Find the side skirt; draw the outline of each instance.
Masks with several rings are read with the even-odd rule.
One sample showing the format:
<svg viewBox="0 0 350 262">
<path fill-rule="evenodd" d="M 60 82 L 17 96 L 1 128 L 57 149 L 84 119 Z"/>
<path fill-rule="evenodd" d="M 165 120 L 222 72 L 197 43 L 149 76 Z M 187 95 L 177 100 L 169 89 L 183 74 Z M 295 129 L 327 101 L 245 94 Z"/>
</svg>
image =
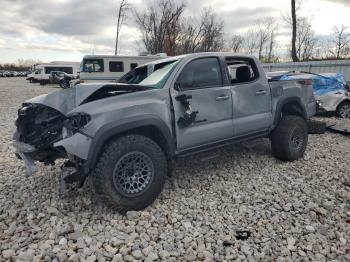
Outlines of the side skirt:
<svg viewBox="0 0 350 262">
<path fill-rule="evenodd" d="M 175 152 L 175 157 L 177 158 L 181 158 L 193 155 L 210 151 L 219 148 L 231 145 L 236 144 L 249 140 L 263 137 L 267 137 L 269 134 L 269 132 L 265 131 L 261 132 L 258 132 L 247 135 L 237 137 L 223 140 L 208 144 L 201 146 L 191 148 Z"/>
</svg>

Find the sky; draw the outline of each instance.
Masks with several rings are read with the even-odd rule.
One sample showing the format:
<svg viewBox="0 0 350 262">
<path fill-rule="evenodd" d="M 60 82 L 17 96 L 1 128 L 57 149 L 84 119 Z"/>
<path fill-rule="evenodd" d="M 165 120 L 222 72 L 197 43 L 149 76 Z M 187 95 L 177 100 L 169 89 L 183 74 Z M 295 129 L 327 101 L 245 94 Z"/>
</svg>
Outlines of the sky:
<svg viewBox="0 0 350 262">
<path fill-rule="evenodd" d="M 84 54 L 114 54 L 114 50 L 116 30 L 116 18 L 120 0 L 6 0 L 0 0 L 0 63 L 12 63 L 20 59 L 33 59 L 45 62 L 56 61 L 73 61 L 80 62 Z M 185 16 L 196 17 L 202 8 L 211 7 L 225 23 L 225 37 L 229 38 L 231 34 L 242 33 L 251 27 L 257 18 L 274 17 L 279 21 L 279 33 L 278 38 L 279 48 L 283 50 L 289 41 L 290 35 L 288 25 L 280 18 L 290 12 L 290 0 L 184 0 L 186 7 Z M 319 35 L 328 35 L 332 33 L 332 28 L 343 24 L 350 27 L 350 0 L 303 0 L 301 15 L 311 17 L 313 30 Z M 136 55 L 143 50 L 140 41 L 140 33 L 135 25 L 132 12 L 130 12 L 129 17 L 121 32 L 119 43 L 119 53 L 125 55 Z M 157 0 L 128 0 L 135 10 L 142 10 L 148 4 Z"/>
</svg>

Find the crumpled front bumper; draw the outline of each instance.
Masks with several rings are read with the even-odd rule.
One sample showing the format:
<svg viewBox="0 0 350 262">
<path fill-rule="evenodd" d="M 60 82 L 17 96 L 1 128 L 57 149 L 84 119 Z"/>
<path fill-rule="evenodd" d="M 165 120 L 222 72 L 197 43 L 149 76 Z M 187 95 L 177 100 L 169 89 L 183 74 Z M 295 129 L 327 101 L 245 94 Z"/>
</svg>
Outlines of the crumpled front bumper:
<svg viewBox="0 0 350 262">
<path fill-rule="evenodd" d="M 88 135 L 81 132 L 78 132 L 74 134 L 71 134 L 64 126 L 63 129 L 63 139 L 55 143 L 54 142 L 54 147 L 63 147 L 68 156 L 72 155 L 79 158 L 83 160 L 87 160 L 90 149 L 92 142 L 92 137 L 88 136 Z"/>
<path fill-rule="evenodd" d="M 26 176 L 31 176 L 35 173 L 36 173 L 38 169 L 35 163 L 33 157 L 32 159 L 31 154 L 36 152 L 38 150 L 33 146 L 29 145 L 19 141 L 16 138 L 16 133 L 15 133 L 13 142 L 13 146 L 15 150 L 16 155 L 20 157 L 24 162 L 26 167 Z"/>
</svg>

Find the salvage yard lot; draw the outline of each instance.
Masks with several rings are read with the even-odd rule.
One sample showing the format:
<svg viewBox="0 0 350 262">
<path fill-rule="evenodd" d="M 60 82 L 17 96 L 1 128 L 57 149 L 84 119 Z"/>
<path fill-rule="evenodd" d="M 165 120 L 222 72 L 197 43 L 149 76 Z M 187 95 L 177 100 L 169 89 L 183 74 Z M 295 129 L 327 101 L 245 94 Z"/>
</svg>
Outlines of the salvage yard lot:
<svg viewBox="0 0 350 262">
<path fill-rule="evenodd" d="M 56 258 L 60 261 L 96 261 L 129 261 L 146 259 L 150 261 L 160 259 L 168 261 L 186 260 L 191 261 L 207 259 L 221 261 L 243 260 L 254 261 L 327 261 L 350 261 L 350 138 L 338 134 L 310 135 L 308 148 L 304 159 L 290 163 L 281 162 L 272 157 L 270 146 L 267 140 L 251 149 L 237 146 L 219 151 L 216 159 L 203 161 L 198 157 L 177 161 L 172 177 L 167 180 L 164 190 L 154 204 L 140 212 L 130 212 L 125 216 L 110 212 L 92 203 L 87 185 L 77 193 L 71 192 L 63 198 L 58 198 L 60 171 L 60 162 L 53 166 L 39 165 L 39 171 L 34 177 L 26 178 L 23 162 L 15 157 L 11 143 L 17 111 L 23 101 L 32 97 L 57 90 L 54 86 L 43 86 L 28 83 L 22 78 L 2 79 L 0 84 L 0 260 L 43 260 L 50 261 Z M 246 240 L 236 240 L 238 230 L 246 230 L 252 233 Z M 322 117 L 325 121 L 350 124 L 350 121 Z"/>
</svg>

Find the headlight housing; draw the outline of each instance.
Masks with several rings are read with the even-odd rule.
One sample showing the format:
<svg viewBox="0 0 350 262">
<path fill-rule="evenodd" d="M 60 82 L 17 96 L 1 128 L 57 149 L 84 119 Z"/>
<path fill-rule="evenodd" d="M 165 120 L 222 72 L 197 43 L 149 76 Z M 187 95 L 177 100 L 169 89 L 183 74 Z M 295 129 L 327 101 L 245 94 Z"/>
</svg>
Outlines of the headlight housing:
<svg viewBox="0 0 350 262">
<path fill-rule="evenodd" d="M 91 117 L 89 114 L 83 113 L 76 113 L 69 115 L 64 122 L 64 127 L 74 132 L 74 133 L 76 132 L 85 126 L 91 121 Z"/>
</svg>

